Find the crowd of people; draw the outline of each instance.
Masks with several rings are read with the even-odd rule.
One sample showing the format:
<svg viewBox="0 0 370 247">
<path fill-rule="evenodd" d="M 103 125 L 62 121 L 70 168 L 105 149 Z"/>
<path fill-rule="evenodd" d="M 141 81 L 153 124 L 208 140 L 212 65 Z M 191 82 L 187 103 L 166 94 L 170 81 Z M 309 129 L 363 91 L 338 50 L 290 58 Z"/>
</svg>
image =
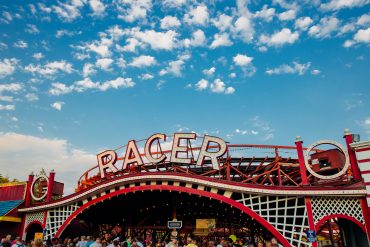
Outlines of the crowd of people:
<svg viewBox="0 0 370 247">
<path fill-rule="evenodd" d="M 13 241 L 10 234 L 1 239 L 0 247 L 275 247 L 279 246 L 275 237 L 268 241 L 263 241 L 253 240 L 249 238 L 219 238 L 211 240 L 196 236 L 188 235 L 185 237 L 170 236 L 166 242 L 159 239 L 155 241 L 147 240 L 149 239 L 144 240 L 138 237 L 133 237 L 129 236 L 124 238 L 117 237 L 113 237 L 109 234 L 105 234 L 104 236 L 95 238 L 90 236 L 84 236 L 73 238 L 69 238 L 61 239 L 57 238 L 49 239 L 45 241 L 38 239 L 28 242 L 22 241 L 21 237 L 16 237 Z"/>
</svg>

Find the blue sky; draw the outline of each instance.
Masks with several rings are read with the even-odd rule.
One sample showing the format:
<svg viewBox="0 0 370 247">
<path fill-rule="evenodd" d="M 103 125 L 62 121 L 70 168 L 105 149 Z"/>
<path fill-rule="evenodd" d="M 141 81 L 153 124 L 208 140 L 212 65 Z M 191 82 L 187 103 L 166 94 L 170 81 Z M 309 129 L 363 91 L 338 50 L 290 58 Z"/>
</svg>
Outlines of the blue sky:
<svg viewBox="0 0 370 247">
<path fill-rule="evenodd" d="M 368 0 L 290 1 L 281 0 L 265 1 L 201 1 L 179 0 L 149 1 L 117 0 L 112 2 L 97 0 L 53 1 L 2 1 L 0 7 L 0 126 L 1 164 L 3 173 L 22 179 L 32 170 L 37 171 L 38 167 L 57 168 L 64 178 L 88 168 L 94 162 L 95 154 L 106 148 L 112 148 L 126 144 L 128 140 L 145 138 L 156 132 L 171 134 L 177 131 L 192 131 L 219 136 L 232 143 L 257 143 L 293 145 L 295 136 L 300 134 L 307 145 L 320 139 L 331 139 L 342 142 L 343 129 L 348 128 L 365 140 L 370 138 L 369 86 L 370 5 Z M 13 172 L 19 167 L 23 174 Z"/>
</svg>

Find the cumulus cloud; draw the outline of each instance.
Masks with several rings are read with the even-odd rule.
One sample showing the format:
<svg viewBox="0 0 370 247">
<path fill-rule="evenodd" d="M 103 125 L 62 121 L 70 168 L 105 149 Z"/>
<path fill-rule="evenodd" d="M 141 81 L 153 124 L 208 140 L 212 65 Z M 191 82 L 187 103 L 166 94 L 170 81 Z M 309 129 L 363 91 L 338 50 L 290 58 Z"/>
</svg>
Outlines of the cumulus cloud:
<svg viewBox="0 0 370 247">
<path fill-rule="evenodd" d="M 78 32 L 76 31 L 72 31 L 61 29 L 63 30 L 57 30 L 56 35 L 57 38 L 63 38 L 61 37 L 65 36 L 71 37 L 77 34 L 81 34 L 83 32 L 79 31 Z"/>
<path fill-rule="evenodd" d="M 302 17 L 298 18 L 295 22 L 295 27 L 296 29 L 307 30 L 309 26 L 313 23 L 313 20 L 309 17 Z"/>
<path fill-rule="evenodd" d="M 203 5 L 200 5 L 196 7 L 191 9 L 188 14 L 187 12 L 184 17 L 184 22 L 190 25 L 200 25 L 204 26 L 208 23 L 209 19 L 209 15 L 207 6 Z"/>
<path fill-rule="evenodd" d="M 35 53 L 33 54 L 33 58 L 36 58 L 34 59 L 39 60 L 43 58 L 44 57 L 42 53 L 40 51 L 39 53 Z"/>
<path fill-rule="evenodd" d="M 26 100 L 31 102 L 39 100 L 39 97 L 34 93 L 27 93 L 25 96 L 25 98 L 28 99 Z"/>
<path fill-rule="evenodd" d="M 66 103 L 58 101 L 53 103 L 52 102 L 51 107 L 54 108 L 56 110 L 61 111 L 62 110 L 62 106 Z"/>
<path fill-rule="evenodd" d="M 277 47 L 282 46 L 286 44 L 291 44 L 295 43 L 298 39 L 299 37 L 299 33 L 297 32 L 291 32 L 291 30 L 287 28 L 283 28 L 281 31 L 277 32 L 270 36 L 264 35 L 264 34 L 260 36 L 260 43 L 265 44 L 269 46 L 275 46 Z"/>
<path fill-rule="evenodd" d="M 37 27 L 36 25 L 32 24 L 27 24 L 26 27 L 25 31 L 28 33 L 32 34 L 36 34 L 40 32 Z"/>
<path fill-rule="evenodd" d="M 256 12 L 254 16 L 257 18 L 260 18 L 268 22 L 272 21 L 272 20 L 275 15 L 275 8 L 268 8 L 268 6 L 266 5 L 264 5 L 261 10 Z"/>
<path fill-rule="evenodd" d="M 237 55 L 233 57 L 233 60 L 235 64 L 241 67 L 247 66 L 250 65 L 253 59 L 253 57 L 249 57 L 246 55 L 241 54 L 237 54 Z"/>
<path fill-rule="evenodd" d="M 17 48 L 24 49 L 28 47 L 28 43 L 22 40 L 19 40 L 12 45 Z"/>
<path fill-rule="evenodd" d="M 99 68 L 106 71 L 110 71 L 111 69 L 111 67 L 110 67 L 114 60 L 110 58 L 102 58 L 97 60 L 95 65 Z"/>
<path fill-rule="evenodd" d="M 95 73 L 97 71 L 94 69 L 94 65 L 90 63 L 86 63 L 85 65 L 84 63 L 83 69 L 83 73 L 82 73 L 84 77 L 87 77 Z"/>
<path fill-rule="evenodd" d="M 203 31 L 199 29 L 194 32 L 193 31 L 192 38 L 190 39 L 184 39 L 184 46 L 188 48 L 189 47 L 204 46 L 206 42 L 206 37 Z"/>
<path fill-rule="evenodd" d="M 154 76 L 148 73 L 146 73 L 139 76 L 139 78 L 143 80 L 149 80 L 154 78 Z"/>
<path fill-rule="evenodd" d="M 169 29 L 175 27 L 175 28 L 180 26 L 181 24 L 181 23 L 177 17 L 171 16 L 165 16 L 162 20 L 161 18 L 160 25 L 162 29 Z"/>
<path fill-rule="evenodd" d="M 152 66 L 156 64 L 157 63 L 155 58 L 153 56 L 141 55 L 141 56 L 133 58 L 132 62 L 128 65 L 135 67 L 141 68 L 144 67 Z"/>
<path fill-rule="evenodd" d="M 0 104 L 0 111 L 5 111 L 3 110 L 8 111 L 14 111 L 15 109 L 15 105 L 4 105 Z"/>
<path fill-rule="evenodd" d="M 1 60 L 0 61 L 0 78 L 4 78 L 5 77 L 13 74 L 16 69 L 18 62 L 18 60 L 14 58 L 7 59 L 9 58 L 5 58 Z"/>
<path fill-rule="evenodd" d="M 81 17 L 80 9 L 83 7 L 86 2 L 87 1 L 81 0 L 74 0 L 72 1 L 68 1 L 64 3 L 62 2 L 58 2 L 58 5 L 54 5 L 51 7 L 53 11 L 57 14 L 60 19 L 65 22 L 71 22 L 76 19 L 80 17 Z M 46 7 L 44 6 L 44 8 L 42 8 L 45 12 L 49 12 L 50 10 Z M 43 6 L 44 5 L 39 5 L 39 6 Z"/>
<path fill-rule="evenodd" d="M 152 1 L 150 0 L 117 0 L 116 3 L 117 8 L 119 12 L 118 18 L 125 20 L 127 22 L 131 23 L 137 20 L 144 20 L 146 17 L 148 12 L 151 10 L 152 6 Z"/>
<path fill-rule="evenodd" d="M 220 79 L 218 78 L 216 79 L 215 79 L 213 83 L 209 83 L 207 80 L 203 79 L 202 79 L 195 84 L 195 89 L 198 91 L 204 91 L 208 89 L 211 93 L 215 93 L 219 94 L 223 93 L 224 94 L 233 94 L 235 91 L 236 90 L 232 87 L 226 87 L 225 83 Z"/>
<path fill-rule="evenodd" d="M 144 43 L 149 44 L 152 49 L 157 50 L 171 50 L 175 47 L 176 43 L 177 32 L 172 30 L 168 30 L 167 32 L 159 32 L 152 30 L 140 31 L 134 28 L 131 32 L 132 36 Z"/>
<path fill-rule="evenodd" d="M 52 83 L 52 87 L 49 91 L 50 94 L 56 96 L 71 93 L 73 91 L 73 87 L 71 87 L 59 82 L 54 82 L 56 83 Z"/>
<path fill-rule="evenodd" d="M 291 65 L 285 64 L 278 66 L 277 68 L 269 69 L 266 70 L 266 74 L 270 75 L 277 74 L 296 74 L 301 75 L 305 74 L 308 69 L 310 68 L 311 64 L 310 62 L 303 64 L 301 64 L 297 62 L 293 62 Z"/>
<path fill-rule="evenodd" d="M 40 65 L 30 64 L 25 67 L 24 70 L 33 74 L 38 74 L 42 76 L 51 76 L 55 75 L 60 72 L 68 73 L 69 74 L 73 72 L 74 71 L 71 63 L 69 63 L 64 60 L 59 60 L 61 61 L 56 61 L 48 63 L 42 66 Z"/>
<path fill-rule="evenodd" d="M 233 17 L 229 16 L 225 14 L 222 14 L 217 17 L 218 18 L 212 19 L 212 23 L 222 32 L 223 32 L 232 28 L 232 23 Z"/>
<path fill-rule="evenodd" d="M 252 23 L 251 18 L 247 18 L 246 16 L 240 16 L 236 21 L 232 30 L 231 30 L 234 36 L 241 39 L 245 42 L 248 43 L 252 41 L 255 31 Z"/>
<path fill-rule="evenodd" d="M 344 46 L 345 47 L 347 48 L 359 43 L 370 44 L 370 27 L 366 29 L 359 29 L 355 34 L 353 37 L 353 40 L 349 40 L 345 41 Z"/>
<path fill-rule="evenodd" d="M 233 45 L 233 42 L 229 39 L 229 35 L 227 33 L 224 33 L 220 34 L 216 34 L 214 35 L 214 39 L 210 46 L 211 49 L 214 49 L 221 46 L 229 46 Z"/>
<path fill-rule="evenodd" d="M 43 168 L 49 173 L 53 168 L 56 173 L 56 180 L 65 183 L 64 190 L 65 194 L 73 193 L 76 185 L 76 182 L 83 172 L 96 164 L 96 155 L 77 149 L 70 148 L 72 146 L 67 140 L 59 139 L 50 139 L 33 136 L 7 132 L 9 133 L 0 133 L 0 162 L 3 164 L 12 164 L 12 166 L 7 166 L 3 167 L 2 172 L 10 177 L 23 181 L 27 179 L 28 175 L 32 172 L 37 173 Z M 27 157 L 27 166 L 24 165 L 24 157 Z M 24 154 L 22 156 L 18 155 L 20 153 Z"/>
<path fill-rule="evenodd" d="M 313 37 L 318 38 L 326 38 L 330 37 L 333 32 L 338 30 L 339 28 L 340 21 L 335 17 L 325 17 L 321 19 L 319 24 L 314 25 L 309 28 L 308 34 Z"/>
<path fill-rule="evenodd" d="M 338 10 L 344 8 L 349 8 L 360 7 L 365 5 L 369 3 L 369 0 L 350 0 L 346 1 L 342 0 L 330 0 L 329 2 L 323 3 L 320 6 L 321 9 L 325 11 L 331 11 Z"/>
<path fill-rule="evenodd" d="M 167 74 L 171 74 L 177 77 L 180 77 L 182 74 L 182 70 L 186 60 L 190 59 L 190 55 L 186 54 L 179 56 L 179 59 L 174 61 L 169 62 L 169 64 L 166 68 L 161 70 L 159 74 L 162 76 Z"/>
<path fill-rule="evenodd" d="M 211 67 L 210 69 L 205 69 L 201 72 L 204 72 L 202 73 L 208 76 L 211 76 L 215 73 L 216 69 L 215 67 Z"/>
<path fill-rule="evenodd" d="M 7 92 L 17 92 L 21 90 L 22 90 L 23 87 L 22 84 L 18 83 L 10 83 L 6 84 L 0 84 L 0 93 Z"/>
<path fill-rule="evenodd" d="M 279 14 L 278 16 L 279 20 L 284 21 L 292 20 L 295 19 L 296 15 L 296 10 L 292 9 L 291 9 L 289 10 L 288 10 Z"/>
<path fill-rule="evenodd" d="M 106 6 L 99 0 L 90 0 L 89 3 L 90 8 L 92 9 L 94 17 L 95 16 L 103 16 L 105 13 Z"/>
</svg>

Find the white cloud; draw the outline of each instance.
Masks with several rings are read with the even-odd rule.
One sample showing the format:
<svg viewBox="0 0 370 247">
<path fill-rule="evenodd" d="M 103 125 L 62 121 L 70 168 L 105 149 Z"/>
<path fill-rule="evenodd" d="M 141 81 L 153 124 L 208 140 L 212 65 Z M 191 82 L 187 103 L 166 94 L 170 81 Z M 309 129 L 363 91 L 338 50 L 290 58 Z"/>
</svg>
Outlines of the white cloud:
<svg viewBox="0 0 370 247">
<path fill-rule="evenodd" d="M 7 84 L 0 84 L 0 93 L 5 92 L 14 92 L 12 93 L 20 91 L 23 87 L 22 84 L 18 83 L 9 83 Z"/>
<path fill-rule="evenodd" d="M 202 79 L 196 83 L 195 86 L 196 90 L 201 91 L 206 90 L 208 88 L 209 82 L 207 80 L 203 79 Z"/>
<path fill-rule="evenodd" d="M 214 35 L 214 39 L 210 46 L 211 49 L 214 49 L 220 46 L 229 46 L 233 45 L 233 42 L 229 39 L 229 35 L 227 33 L 224 33 L 220 34 L 216 34 Z"/>
<path fill-rule="evenodd" d="M 357 23 L 357 25 L 364 26 L 366 26 L 370 24 L 370 14 L 366 14 L 362 15 L 362 16 L 358 18 Z"/>
<path fill-rule="evenodd" d="M 52 102 L 51 107 L 59 111 L 63 110 L 62 109 L 62 106 L 66 103 L 58 101 L 53 103 Z"/>
<path fill-rule="evenodd" d="M 12 45 L 17 48 L 24 49 L 28 47 L 28 43 L 22 40 L 19 40 Z"/>
<path fill-rule="evenodd" d="M 136 38 L 129 38 L 127 39 L 126 40 L 127 44 L 124 46 L 123 47 L 117 44 L 116 47 L 117 50 L 119 51 L 130 52 L 134 52 L 136 51 L 136 47 L 140 45 L 141 44 L 143 43 L 139 42 Z"/>
<path fill-rule="evenodd" d="M 36 58 L 34 59 L 39 60 L 43 58 L 44 57 L 42 53 L 40 51 L 39 53 L 35 53 L 33 54 L 33 58 Z"/>
<path fill-rule="evenodd" d="M 213 83 L 210 84 L 210 88 L 211 92 L 215 93 L 219 93 L 232 94 L 236 91 L 235 90 L 233 87 L 226 87 L 224 82 L 217 78 L 218 79 L 215 79 Z"/>
<path fill-rule="evenodd" d="M 87 77 L 95 73 L 97 71 L 94 69 L 94 65 L 90 63 L 86 63 L 85 65 L 84 63 L 83 69 L 83 73 L 82 73 L 84 77 Z"/>
<path fill-rule="evenodd" d="M 296 15 L 296 10 L 292 9 L 291 9 L 289 10 L 288 10 L 279 14 L 278 16 L 279 20 L 284 21 L 291 20 L 295 19 Z"/>
<path fill-rule="evenodd" d="M 66 22 L 70 22 L 81 16 L 80 10 L 84 5 L 87 2 L 84 0 L 71 0 L 66 3 L 58 2 L 58 5 L 53 5 L 52 8 L 53 10 L 58 16 L 61 20 Z M 44 8 L 45 12 L 50 11 L 46 8 Z"/>
<path fill-rule="evenodd" d="M 69 74 L 73 72 L 74 71 L 71 63 L 69 63 L 64 60 L 59 60 L 61 61 L 56 61 L 45 64 L 44 66 L 31 64 L 27 65 L 24 69 L 29 72 L 33 74 L 39 74 L 42 76 L 52 76 L 58 73 L 59 72 L 64 72 Z"/>
<path fill-rule="evenodd" d="M 2 13 L 3 18 L 1 20 L 8 24 L 13 20 L 13 18 L 11 14 L 9 12 L 5 11 Z"/>
<path fill-rule="evenodd" d="M 154 57 L 145 55 L 142 55 L 138 57 L 135 57 L 129 65 L 131 66 L 140 68 L 145 67 L 151 66 L 156 64 L 157 63 Z"/>
<path fill-rule="evenodd" d="M 260 18 L 268 22 L 272 21 L 272 20 L 275 15 L 275 8 L 268 8 L 268 6 L 266 5 L 264 5 L 261 10 L 256 12 L 254 16 L 257 18 Z"/>
<path fill-rule="evenodd" d="M 134 87 L 135 83 L 133 82 L 131 78 L 126 78 L 118 77 L 117 79 L 111 80 L 106 81 L 98 87 L 101 91 L 105 91 L 111 88 L 116 89 L 123 88 L 127 88 Z"/>
<path fill-rule="evenodd" d="M 241 54 L 237 54 L 237 55 L 233 57 L 233 60 L 235 64 L 242 67 L 250 65 L 253 59 L 253 57 L 249 57 L 246 55 Z"/>
<path fill-rule="evenodd" d="M 105 13 L 106 6 L 99 0 L 90 0 L 89 3 L 91 9 L 92 9 L 94 17 L 95 16 L 103 16 Z"/>
<path fill-rule="evenodd" d="M 168 30 L 167 32 L 157 32 L 153 30 L 147 30 L 143 32 L 133 29 L 132 32 L 133 36 L 141 41 L 141 42 L 146 43 L 150 45 L 152 49 L 157 50 L 171 50 L 175 48 L 176 42 L 177 32 L 172 30 Z"/>
<path fill-rule="evenodd" d="M 18 122 L 18 118 L 16 117 L 11 117 L 11 120 L 15 122 Z"/>
<path fill-rule="evenodd" d="M 184 46 L 188 48 L 189 47 L 204 46 L 206 42 L 206 38 L 204 32 L 201 30 L 199 29 L 194 32 L 193 31 L 192 38 L 190 39 L 184 39 Z"/>
<path fill-rule="evenodd" d="M 184 65 L 186 60 L 190 59 L 190 55 L 187 54 L 179 56 L 179 59 L 174 61 L 169 62 L 169 64 L 166 68 L 161 70 L 159 74 L 162 76 L 168 74 L 172 74 L 177 77 L 180 77 L 182 74 L 183 65 Z"/>
<path fill-rule="evenodd" d="M 354 36 L 354 40 L 359 43 L 370 43 L 370 27 L 366 29 L 361 29 L 357 31 L 357 32 Z"/>
<path fill-rule="evenodd" d="M 81 34 L 82 33 L 81 31 L 77 32 L 78 31 L 61 30 L 57 30 L 56 35 L 57 38 L 60 38 L 64 36 L 68 36 L 71 37 L 77 34 Z"/>
<path fill-rule="evenodd" d="M 3 78 L 12 74 L 13 74 L 16 69 L 18 62 L 18 60 L 14 58 L 9 58 L 11 59 L 5 58 L 2 60 L 0 60 L 0 78 Z"/>
<path fill-rule="evenodd" d="M 320 6 L 320 8 L 326 11 L 330 11 L 337 10 L 344 8 L 349 8 L 360 7 L 365 5 L 369 3 L 369 0 L 330 0 L 330 1 L 326 3 L 322 3 Z"/>
<path fill-rule="evenodd" d="M 100 68 L 101 69 L 106 71 L 110 71 L 111 69 L 110 67 L 114 60 L 110 58 L 101 58 L 96 61 L 96 67 Z"/>
<path fill-rule="evenodd" d="M 270 46 L 282 46 L 286 44 L 291 44 L 295 43 L 298 39 L 299 38 L 299 34 L 298 32 L 294 32 L 292 33 L 290 29 L 286 28 L 284 28 L 280 31 L 275 33 L 271 36 L 263 35 L 260 36 L 260 41 L 262 44 L 266 44 Z"/>
<path fill-rule="evenodd" d="M 222 32 L 226 31 L 227 30 L 232 28 L 232 22 L 233 18 L 232 17 L 225 14 L 220 14 L 216 19 L 212 19 L 212 23 Z"/>
<path fill-rule="evenodd" d="M 13 100 L 15 99 L 11 96 L 8 96 L 0 95 L 0 101 L 11 102 L 15 101 Z"/>
<path fill-rule="evenodd" d="M 234 73 L 230 73 L 229 76 L 231 78 L 235 78 L 236 77 L 236 73 L 232 72 Z"/>
<path fill-rule="evenodd" d="M 353 40 L 348 40 L 342 45 L 347 48 L 352 46 L 358 43 L 362 43 L 369 44 L 370 42 L 370 28 L 366 28 L 368 29 L 359 29 L 356 33 L 353 38 Z"/>
<path fill-rule="evenodd" d="M 298 18 L 295 22 L 295 27 L 296 29 L 307 30 L 307 29 L 313 22 L 313 20 L 309 17 L 302 17 Z"/>
<path fill-rule="evenodd" d="M 202 73 L 208 76 L 213 76 L 214 72 L 215 74 L 216 68 L 214 67 L 209 68 L 211 69 L 205 69 L 201 72 L 204 72 Z"/>
<path fill-rule="evenodd" d="M 48 173 L 51 169 L 55 169 L 56 173 L 56 180 L 65 183 L 64 191 L 67 195 L 73 193 L 78 179 L 90 166 L 96 162 L 96 156 L 94 155 L 78 149 L 70 149 L 72 145 L 67 140 L 57 139 L 49 139 L 28 135 L 24 135 L 16 133 L 0 133 L 0 160 L 1 164 L 11 164 L 13 165 L 3 167 L 2 172 L 12 178 L 16 178 L 21 181 L 24 181 L 31 172 L 38 173 L 43 167 Z M 24 165 L 24 157 L 27 157 L 27 166 Z M 21 153 L 23 155 L 15 155 Z M 53 163 L 52 167 L 49 166 Z"/>
<path fill-rule="evenodd" d="M 40 32 L 37 27 L 36 25 L 32 24 L 28 24 L 25 26 L 27 26 L 25 30 L 26 32 L 32 34 L 36 34 Z"/>
<path fill-rule="evenodd" d="M 338 30 L 339 28 L 340 21 L 335 17 L 325 17 L 320 20 L 320 24 L 315 25 L 310 27 L 309 30 L 308 34 L 316 38 L 326 38 L 330 37 L 333 32 Z"/>
<path fill-rule="evenodd" d="M 235 131 L 235 133 L 242 135 L 244 135 L 248 134 L 248 131 L 246 130 L 241 130 L 237 128 Z"/>
<path fill-rule="evenodd" d="M 177 17 L 171 16 L 165 16 L 162 20 L 161 18 L 160 25 L 162 29 L 169 29 L 174 27 L 178 27 L 182 24 L 181 23 Z"/>
<path fill-rule="evenodd" d="M 49 91 L 50 94 L 56 96 L 71 93 L 73 91 L 73 87 L 65 85 L 65 84 L 58 82 L 54 82 L 56 83 L 52 83 L 52 87 Z"/>
<path fill-rule="evenodd" d="M 271 127 L 269 122 L 265 120 L 264 120 L 259 116 L 254 116 L 250 121 L 252 126 L 254 130 L 254 134 L 257 135 L 257 134 L 261 136 L 261 140 L 263 141 L 267 141 L 271 139 L 273 139 L 275 130 Z"/>
<path fill-rule="evenodd" d="M 191 9 L 189 12 L 184 15 L 184 19 L 185 23 L 192 25 L 192 24 L 205 26 L 207 23 L 209 19 L 209 15 L 207 6 L 203 5 L 200 5 L 195 8 Z"/>
<path fill-rule="evenodd" d="M 185 5 L 187 0 L 164 0 L 160 2 L 166 7 L 178 8 L 182 6 L 183 5 Z"/>
<path fill-rule="evenodd" d="M 89 78 L 84 78 L 83 80 L 77 81 L 74 83 L 72 87 L 69 88 L 73 89 L 78 92 L 83 92 L 89 89 L 98 89 L 100 85 L 100 83 L 98 82 L 94 82 Z"/>
<path fill-rule="evenodd" d="M 139 76 L 139 78 L 143 80 L 149 80 L 154 78 L 154 76 L 148 73 L 146 73 Z"/>
<path fill-rule="evenodd" d="M 311 72 L 312 75 L 318 75 L 322 72 L 321 71 L 317 69 L 313 69 Z"/>
<path fill-rule="evenodd" d="M 40 98 L 34 93 L 27 93 L 25 96 L 26 99 L 31 102 L 36 101 Z"/>
<path fill-rule="evenodd" d="M 297 74 L 301 75 L 305 74 L 308 69 L 310 68 L 311 64 L 310 62 L 303 64 L 301 64 L 297 62 L 293 62 L 292 65 L 283 64 L 276 68 L 266 70 L 266 72 L 268 75 L 277 74 Z"/>
<path fill-rule="evenodd" d="M 253 26 L 251 19 L 246 17 L 247 16 L 240 16 L 236 21 L 232 30 L 233 33 L 235 37 L 237 37 L 241 38 L 244 42 L 248 43 L 252 41 L 255 32 Z"/>
<path fill-rule="evenodd" d="M 3 110 L 7 111 L 11 111 L 15 110 L 15 105 L 4 105 L 0 104 L 0 111 L 4 111 Z"/>
<path fill-rule="evenodd" d="M 127 22 L 133 22 L 137 20 L 145 19 L 147 15 L 147 11 L 148 12 L 151 10 L 152 6 L 152 1 L 150 0 L 117 0 L 117 8 L 119 12 L 118 18 L 125 20 Z"/>
<path fill-rule="evenodd" d="M 8 48 L 8 45 L 4 43 L 0 42 L 0 50 L 4 50 Z"/>
</svg>

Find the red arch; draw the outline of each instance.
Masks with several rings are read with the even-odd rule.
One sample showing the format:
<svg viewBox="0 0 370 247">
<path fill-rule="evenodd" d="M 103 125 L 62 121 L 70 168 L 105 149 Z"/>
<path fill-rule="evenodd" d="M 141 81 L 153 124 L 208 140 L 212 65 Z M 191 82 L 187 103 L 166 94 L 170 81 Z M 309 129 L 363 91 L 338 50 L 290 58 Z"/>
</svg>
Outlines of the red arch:
<svg viewBox="0 0 370 247">
<path fill-rule="evenodd" d="M 354 217 L 342 214 L 333 214 L 325 216 L 316 223 L 315 228 L 318 229 L 319 229 L 320 226 L 325 223 L 325 221 L 335 218 L 343 218 L 351 221 L 358 225 L 364 232 L 366 235 L 366 230 L 364 225 L 359 221 L 356 219 Z"/>
<path fill-rule="evenodd" d="M 58 230 L 55 235 L 55 237 L 59 237 L 65 229 L 69 223 L 87 208 L 94 204 L 105 200 L 111 197 L 117 196 L 123 194 L 139 191 L 156 190 L 176 191 L 181 192 L 198 195 L 214 199 L 224 202 L 234 207 L 239 209 L 247 214 L 256 220 L 276 237 L 283 246 L 291 246 L 289 242 L 269 223 L 263 218 L 259 215 L 247 207 L 242 204 L 222 195 L 216 194 L 206 191 L 202 191 L 191 188 L 174 186 L 172 185 L 147 185 L 143 186 L 139 186 L 131 187 L 116 191 L 97 198 L 86 203 L 79 208 L 69 217 L 67 219 Z"/>
<path fill-rule="evenodd" d="M 39 221 L 37 220 L 33 220 L 35 221 L 32 221 L 25 227 L 24 232 L 27 232 L 28 228 L 33 224 L 37 224 L 40 225 L 41 228 L 43 228 L 43 224 Z"/>
</svg>

